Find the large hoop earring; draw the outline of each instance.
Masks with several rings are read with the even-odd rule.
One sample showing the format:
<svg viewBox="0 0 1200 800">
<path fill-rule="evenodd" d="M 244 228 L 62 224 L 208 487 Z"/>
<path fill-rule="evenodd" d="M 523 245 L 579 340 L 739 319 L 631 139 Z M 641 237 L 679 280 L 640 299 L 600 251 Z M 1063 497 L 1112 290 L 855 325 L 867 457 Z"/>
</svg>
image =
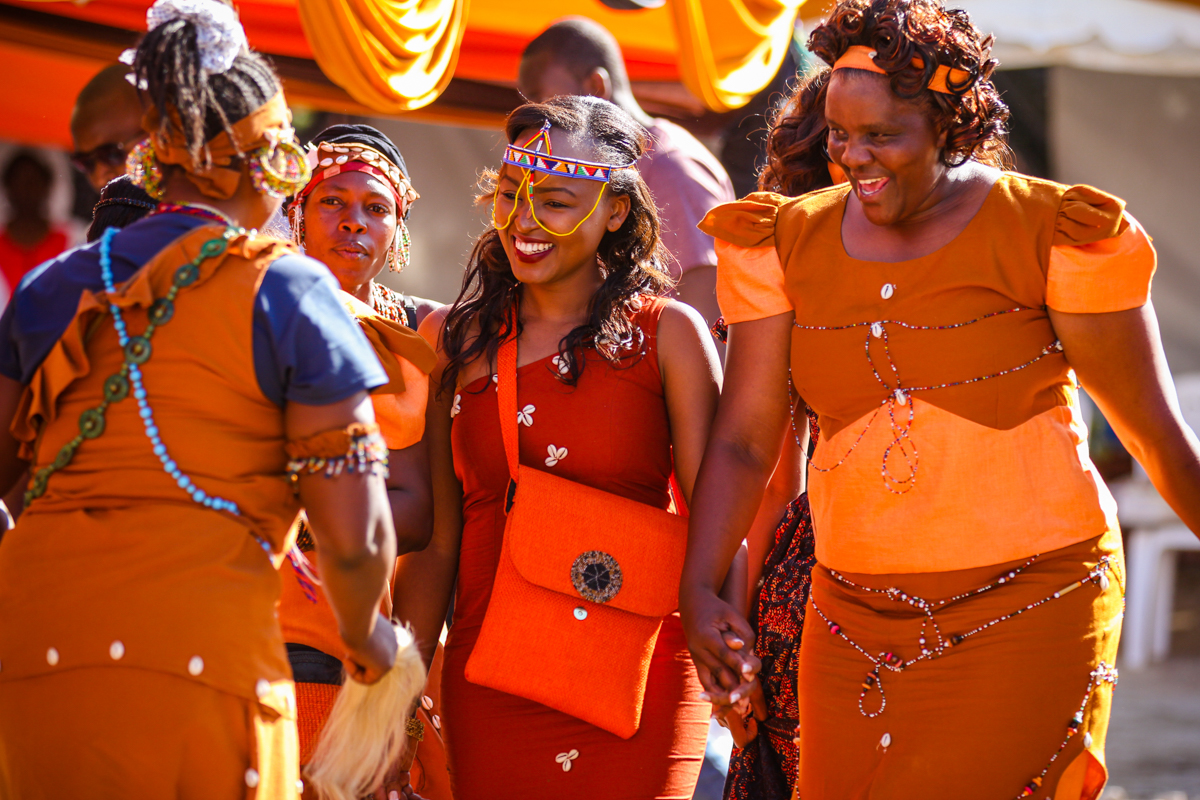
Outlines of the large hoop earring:
<svg viewBox="0 0 1200 800">
<path fill-rule="evenodd" d="M 305 187 L 312 176 L 304 151 L 297 143 L 290 141 L 282 141 L 273 146 L 268 145 L 258 148 L 249 157 L 249 171 L 256 190 L 260 193 L 279 198 L 287 197 L 295 194 Z M 287 164 L 282 172 L 276 171 L 271 164 L 272 157 L 277 153 L 282 153 Z"/>
<path fill-rule="evenodd" d="M 153 199 L 157 201 L 163 198 L 163 173 L 155 154 L 154 147 L 150 139 L 145 139 L 137 144 L 128 155 L 126 161 L 126 170 L 134 184 L 140 187 Z"/>
</svg>

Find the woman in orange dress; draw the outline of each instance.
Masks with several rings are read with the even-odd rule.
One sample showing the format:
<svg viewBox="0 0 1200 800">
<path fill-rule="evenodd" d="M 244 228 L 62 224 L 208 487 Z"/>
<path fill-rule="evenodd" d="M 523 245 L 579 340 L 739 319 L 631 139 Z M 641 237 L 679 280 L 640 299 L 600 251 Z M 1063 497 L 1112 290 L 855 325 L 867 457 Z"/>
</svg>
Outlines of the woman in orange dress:
<svg viewBox="0 0 1200 800">
<path fill-rule="evenodd" d="M 363 330 L 388 374 L 389 383 L 372 391 L 373 410 L 389 451 L 388 495 L 396 533 L 397 555 L 424 548 L 430 538 L 432 519 L 427 450 L 422 441 L 429 374 L 436 356 L 415 327 L 436 304 L 426 300 L 416 301 L 382 286 L 376 279 L 386 267 L 399 273 L 409 262 L 408 233 L 404 220 L 418 196 L 412 186 L 403 157 L 391 139 L 369 125 L 333 125 L 314 137 L 307 156 L 313 177 L 290 203 L 289 211 L 295 243 L 329 268 L 341 288 L 341 301 Z M 342 660 L 346 650 L 327 600 L 309 584 L 285 580 L 279 614 L 296 683 L 301 765 L 308 764 L 342 683 Z M 444 771 L 430 782 L 427 800 L 449 800 Z M 401 773 L 385 784 L 384 791 L 404 789 L 408 776 Z M 313 552 L 314 543 L 302 525 L 298 545 L 303 552 Z M 433 755 L 436 731 L 428 732 L 425 757 Z M 418 765 L 414 788 L 425 790 L 425 774 Z M 391 616 L 390 586 L 381 612 Z"/>
<path fill-rule="evenodd" d="M 678 503 L 688 500 L 718 392 L 720 370 L 702 319 L 692 308 L 661 298 L 668 288 L 654 205 L 634 165 L 646 146 L 646 135 L 628 116 L 606 101 L 584 97 L 563 97 L 518 108 L 507 120 L 508 149 L 492 196 L 494 225 L 477 242 L 462 294 L 451 308 L 431 314 L 421 331 L 438 344 L 440 358 L 431 395 L 428 430 L 434 479 L 435 531 L 429 549 L 402 559 L 395 606 L 431 654 L 457 576 L 457 591 L 443 670 L 443 722 L 456 800 L 503 796 L 529 798 L 691 798 L 701 767 L 709 714 L 675 613 L 667 613 L 645 658 L 645 689 L 608 698 L 619 713 L 641 706 L 640 724 L 619 734 L 532 699 L 546 684 L 573 685 L 579 694 L 603 693 L 604 665 L 537 659 L 545 637 L 595 629 L 589 624 L 605 618 L 601 600 L 576 587 L 528 646 L 527 685 L 501 692 L 476 660 L 506 573 L 499 573 L 507 518 L 526 502 L 518 486 L 509 512 L 511 461 L 506 463 L 507 391 L 516 393 L 510 440 L 526 468 L 602 491 L 646 510 L 669 508 L 673 473 L 683 491 Z M 574 532 L 557 529 L 551 516 L 532 557 Z M 616 591 L 639 592 L 638 577 L 627 564 L 626 587 Z M 614 514 L 610 527 L 619 534 L 624 520 Z"/>
<path fill-rule="evenodd" d="M 294 689 L 276 610 L 292 524 L 302 504 L 312 521 L 325 583 L 352 678 L 374 682 L 393 666 L 398 647 L 394 628 L 377 612 L 394 560 L 394 538 L 383 476 L 387 456 L 366 392 L 389 381 L 366 338 L 339 301 L 328 270 L 287 244 L 255 233 L 308 178 L 278 78 L 263 58 L 249 50 L 233 8 L 214 0 L 181 4 L 160 0 L 148 13 L 153 26 L 133 52 L 132 76 L 146 91 L 145 141 L 135 150 L 135 177 L 160 203 L 150 216 L 33 270 L 0 321 L 0 410 L 11 424 L 0 438 L 0 490 L 30 468 L 25 512 L 0 545 L 0 797 L 190 798 L 295 800 L 300 795 Z"/>
<path fill-rule="evenodd" d="M 1086 186 L 1070 187 L 1003 171 L 1005 109 L 991 81 L 990 45 L 962 11 L 946 11 L 938 0 L 842 0 L 812 36 L 809 47 L 833 68 L 824 94 L 828 152 L 851 182 L 793 199 L 764 192 L 713 210 L 701 226 L 718 238 L 720 300 L 730 328 L 726 385 L 695 494 L 681 608 L 701 677 L 718 701 L 740 700 L 758 661 L 725 641 L 752 631 L 713 591 L 753 514 L 788 425 L 787 380 L 819 416 L 821 437 L 809 471 L 817 557 L 800 653 L 798 797 L 811 800 L 881 797 L 1096 798 L 1105 784 L 1104 751 L 1125 577 L 1114 502 L 1088 459 L 1075 381 L 1081 381 L 1182 519 L 1200 531 L 1200 447 L 1178 412 L 1148 293 L 1156 259 L 1146 234 L 1117 198 Z"/>
</svg>

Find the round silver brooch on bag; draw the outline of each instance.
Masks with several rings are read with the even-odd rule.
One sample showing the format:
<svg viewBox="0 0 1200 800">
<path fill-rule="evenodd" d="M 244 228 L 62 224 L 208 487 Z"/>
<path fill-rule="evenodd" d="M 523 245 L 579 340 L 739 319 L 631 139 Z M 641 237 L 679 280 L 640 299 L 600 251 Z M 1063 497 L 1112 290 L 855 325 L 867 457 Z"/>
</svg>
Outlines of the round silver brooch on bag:
<svg viewBox="0 0 1200 800">
<path fill-rule="evenodd" d="M 616 596 L 620 590 L 622 583 L 622 575 L 619 563 L 610 555 L 601 551 L 588 551 L 577 557 L 573 563 L 571 573 L 572 582 L 580 596 L 587 600 L 597 603 L 604 603 Z"/>
</svg>

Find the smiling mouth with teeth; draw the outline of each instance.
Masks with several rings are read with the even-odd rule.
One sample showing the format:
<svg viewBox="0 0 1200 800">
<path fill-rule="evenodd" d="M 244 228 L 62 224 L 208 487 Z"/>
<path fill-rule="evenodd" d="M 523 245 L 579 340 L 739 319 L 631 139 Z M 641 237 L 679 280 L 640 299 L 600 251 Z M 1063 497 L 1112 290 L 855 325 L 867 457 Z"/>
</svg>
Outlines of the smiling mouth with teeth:
<svg viewBox="0 0 1200 800">
<path fill-rule="evenodd" d="M 859 180 L 857 183 L 860 196 L 867 197 L 877 194 L 885 187 L 888 182 L 889 178 L 875 178 L 877 179 Z"/>
<path fill-rule="evenodd" d="M 554 245 L 551 243 L 529 242 L 514 240 L 514 245 L 517 250 L 523 254 L 528 255 L 533 255 L 541 253 L 551 249 Z"/>
</svg>

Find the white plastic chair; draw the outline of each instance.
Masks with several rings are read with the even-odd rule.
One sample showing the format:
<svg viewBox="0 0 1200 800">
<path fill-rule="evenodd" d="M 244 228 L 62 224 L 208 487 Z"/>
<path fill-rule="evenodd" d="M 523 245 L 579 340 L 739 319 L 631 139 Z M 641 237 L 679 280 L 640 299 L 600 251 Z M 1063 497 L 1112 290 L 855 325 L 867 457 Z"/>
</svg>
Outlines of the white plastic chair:
<svg viewBox="0 0 1200 800">
<path fill-rule="evenodd" d="M 1169 655 L 1176 570 L 1179 551 L 1200 551 L 1200 539 L 1185 527 L 1150 483 L 1143 469 L 1135 464 L 1134 476 L 1115 483 L 1111 488 L 1117 501 L 1119 518 L 1127 532 L 1125 538 L 1128 574 L 1126 589 L 1126 607 L 1120 651 L 1124 667 L 1138 670 Z M 1200 430 L 1200 374 L 1177 376 L 1176 385 L 1184 418 L 1194 430 Z"/>
</svg>

